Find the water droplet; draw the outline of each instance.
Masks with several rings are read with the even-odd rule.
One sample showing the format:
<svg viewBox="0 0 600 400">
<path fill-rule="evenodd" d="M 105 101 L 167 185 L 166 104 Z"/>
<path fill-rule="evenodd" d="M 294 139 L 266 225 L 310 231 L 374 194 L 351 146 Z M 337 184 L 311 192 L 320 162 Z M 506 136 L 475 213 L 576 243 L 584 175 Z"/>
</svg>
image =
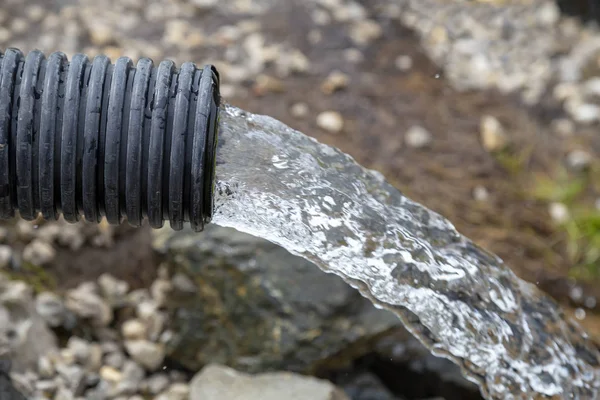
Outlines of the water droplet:
<svg viewBox="0 0 600 400">
<path fill-rule="evenodd" d="M 575 316 L 578 320 L 582 320 L 586 318 L 586 311 L 581 308 L 577 308 L 575 311 Z"/>
</svg>

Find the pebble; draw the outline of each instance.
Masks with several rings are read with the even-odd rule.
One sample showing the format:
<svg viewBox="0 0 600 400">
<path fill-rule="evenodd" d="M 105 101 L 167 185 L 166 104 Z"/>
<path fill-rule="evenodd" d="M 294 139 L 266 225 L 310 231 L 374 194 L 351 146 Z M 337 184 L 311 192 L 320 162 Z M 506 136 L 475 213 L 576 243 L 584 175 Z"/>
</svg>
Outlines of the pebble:
<svg viewBox="0 0 600 400">
<path fill-rule="evenodd" d="M 363 46 L 368 44 L 374 40 L 379 38 L 382 34 L 382 30 L 379 24 L 372 20 L 366 19 L 353 23 L 350 29 L 350 37 L 354 43 L 358 45 Z"/>
<path fill-rule="evenodd" d="M 147 370 L 154 371 L 158 369 L 163 363 L 165 355 L 164 345 L 151 342 L 147 340 L 127 340 L 124 344 L 129 356 Z"/>
<path fill-rule="evenodd" d="M 124 354 L 119 351 L 115 351 L 105 355 L 104 360 L 105 365 L 118 369 L 122 368 L 126 358 Z"/>
<path fill-rule="evenodd" d="M 213 8 L 217 5 L 219 0 L 191 0 L 191 3 L 196 7 L 204 10 Z"/>
<path fill-rule="evenodd" d="M 344 50 L 343 54 L 346 61 L 353 64 L 358 64 L 364 61 L 364 57 L 363 53 L 359 50 L 354 48 L 350 48 L 345 50 Z"/>
<path fill-rule="evenodd" d="M 176 273 L 171 280 L 174 290 L 180 293 L 185 294 L 195 294 L 198 290 L 197 286 L 194 283 L 187 275 L 180 273 Z M 306 114 L 308 114 L 308 106 L 304 103 L 297 103 L 299 104 L 303 104 L 307 107 Z"/>
<path fill-rule="evenodd" d="M 117 369 L 111 366 L 106 365 L 101 367 L 99 373 L 100 377 L 106 381 L 113 383 L 119 383 L 123 378 L 123 374 Z"/>
<path fill-rule="evenodd" d="M 48 356 L 44 355 L 39 358 L 38 361 L 37 371 L 40 377 L 44 379 L 49 379 L 53 377 L 55 373 L 54 365 Z"/>
<path fill-rule="evenodd" d="M 500 151 L 506 148 L 508 144 L 508 138 L 504 131 L 504 129 L 500 122 L 495 117 L 487 115 L 482 118 L 480 124 L 480 132 L 482 144 L 485 150 L 492 152 Z"/>
<path fill-rule="evenodd" d="M 568 153 L 566 158 L 567 164 L 572 170 L 577 171 L 581 171 L 587 168 L 590 164 L 593 158 L 593 156 L 588 152 L 584 150 L 574 150 Z"/>
<path fill-rule="evenodd" d="M 7 228 L 0 226 L 0 243 L 2 243 L 6 242 L 9 236 L 9 232 Z"/>
<path fill-rule="evenodd" d="M 36 266 L 44 266 L 53 261 L 56 256 L 56 252 L 54 248 L 48 243 L 38 239 L 35 239 L 24 248 L 23 253 L 23 260 L 32 264 Z"/>
<path fill-rule="evenodd" d="M 25 33 L 29 28 L 29 24 L 26 19 L 20 18 L 13 18 L 12 21 L 11 28 L 10 28 L 13 33 L 20 34 Z"/>
<path fill-rule="evenodd" d="M 7 43 L 12 37 L 12 33 L 8 29 L 1 27 L 0 28 L 0 43 Z"/>
<path fill-rule="evenodd" d="M 70 310 L 80 317 L 89 320 L 94 324 L 101 326 L 106 326 L 112 321 L 113 317 L 112 309 L 110 307 L 97 293 L 97 288 L 95 284 L 85 283 L 79 286 L 75 289 L 67 291 L 65 302 L 66 308 Z"/>
<path fill-rule="evenodd" d="M 107 24 L 98 22 L 99 23 L 94 23 L 89 26 L 89 32 L 91 41 L 93 45 L 100 46 L 105 46 L 111 43 L 114 39 L 113 34 L 114 28 Z"/>
<path fill-rule="evenodd" d="M 66 318 L 66 310 L 61 298 L 56 294 L 49 292 L 43 292 L 38 294 L 35 300 L 35 310 L 50 327 L 57 327 L 63 324 Z"/>
<path fill-rule="evenodd" d="M 47 12 L 45 8 L 40 5 L 33 5 L 29 7 L 28 7 L 26 11 L 27 16 L 29 20 L 35 23 L 39 23 L 45 16 Z"/>
<path fill-rule="evenodd" d="M 147 336 L 147 329 L 144 323 L 136 319 L 132 319 L 134 320 L 129 320 L 123 323 L 121 330 L 122 335 L 126 340 L 130 340 L 145 339 Z"/>
<path fill-rule="evenodd" d="M 575 131 L 575 125 L 573 121 L 569 119 L 565 118 L 561 118 L 552 121 L 551 126 L 552 131 L 561 137 L 565 138 L 572 136 Z"/>
<path fill-rule="evenodd" d="M 144 383 L 146 389 L 150 394 L 155 395 L 159 394 L 167 389 L 170 383 L 170 379 L 169 379 L 168 375 L 161 373 L 150 376 Z"/>
<path fill-rule="evenodd" d="M 570 217 L 570 213 L 568 207 L 562 203 L 554 202 L 549 205 L 549 212 L 550 216 L 555 223 L 559 224 L 563 224 L 569 221 Z"/>
<path fill-rule="evenodd" d="M 100 345 L 96 343 L 92 343 L 89 347 L 88 355 L 88 359 L 85 365 L 88 371 L 97 372 L 101 368 L 103 359 L 103 353 Z"/>
<path fill-rule="evenodd" d="M 331 94 L 339 90 L 344 89 L 347 87 L 350 81 L 350 77 L 346 74 L 338 70 L 335 70 L 330 73 L 325 80 L 321 85 L 321 91 L 325 94 Z"/>
<path fill-rule="evenodd" d="M 294 103 L 290 108 L 290 113 L 294 118 L 301 119 L 307 117 L 309 113 L 309 108 L 307 104 L 302 102 L 297 102 L 299 103 Z"/>
<path fill-rule="evenodd" d="M 489 193 L 488 191 L 485 187 L 481 186 L 476 186 L 473 191 L 473 195 L 474 199 L 478 201 L 483 202 L 487 201 L 489 198 Z"/>
<path fill-rule="evenodd" d="M 397 69 L 403 72 L 409 71 L 412 67 L 413 66 L 413 62 L 412 58 L 408 55 L 399 55 L 395 60 L 394 64 Z"/>
<path fill-rule="evenodd" d="M 600 106 L 595 104 L 587 103 L 581 103 L 576 100 L 571 102 L 568 101 L 565 106 L 566 110 L 568 111 L 575 121 L 584 124 L 590 124 L 596 122 L 600 120 Z"/>
<path fill-rule="evenodd" d="M 188 400 L 190 393 L 190 388 L 188 384 L 182 383 L 175 383 L 169 387 L 166 391 L 157 396 L 155 400 Z"/>
<path fill-rule="evenodd" d="M 326 111 L 319 114 L 316 121 L 318 127 L 328 132 L 333 133 L 337 133 L 341 132 L 344 126 L 344 122 L 343 118 L 340 113 L 333 111 Z"/>
<path fill-rule="evenodd" d="M 422 148 L 426 147 L 430 145 L 432 141 L 432 137 L 431 133 L 421 126 L 415 125 L 408 129 L 405 135 L 405 142 L 409 147 L 414 148 Z"/>
<path fill-rule="evenodd" d="M 109 274 L 102 274 L 98 279 L 98 284 L 101 293 L 111 304 L 115 305 L 125 300 L 126 296 L 129 291 L 129 285 L 126 281 L 120 280 L 116 278 Z"/>
<path fill-rule="evenodd" d="M 90 355 L 90 343 L 87 341 L 76 336 L 71 336 L 67 343 L 67 347 L 72 353 L 76 361 L 84 366 L 88 362 Z"/>
<path fill-rule="evenodd" d="M 0 245 L 0 270 L 6 268 L 8 268 L 11 264 L 13 255 L 12 248 L 9 246 L 4 245 Z"/>
</svg>

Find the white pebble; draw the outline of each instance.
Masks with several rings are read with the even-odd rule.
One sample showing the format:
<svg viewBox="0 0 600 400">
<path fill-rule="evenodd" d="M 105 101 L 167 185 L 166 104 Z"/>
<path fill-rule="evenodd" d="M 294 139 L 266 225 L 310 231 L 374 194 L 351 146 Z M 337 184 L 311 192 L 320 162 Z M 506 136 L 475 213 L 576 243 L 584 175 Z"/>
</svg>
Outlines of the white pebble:
<svg viewBox="0 0 600 400">
<path fill-rule="evenodd" d="M 562 203 L 554 202 L 549 205 L 549 213 L 552 219 L 555 223 L 562 224 L 568 221 L 570 217 L 569 211 L 566 205 Z"/>
<path fill-rule="evenodd" d="M 302 102 L 300 102 L 292 105 L 290 109 L 290 112 L 293 117 L 298 119 L 307 117 L 309 113 L 309 108 L 307 104 Z"/>
<path fill-rule="evenodd" d="M 575 311 L 575 316 L 578 320 L 582 320 L 586 318 L 586 314 L 585 310 L 581 308 L 577 308 Z"/>
<path fill-rule="evenodd" d="M 476 186 L 473 191 L 473 196 L 475 200 L 482 202 L 487 201 L 489 198 L 489 193 L 488 191 L 485 187 L 481 186 Z"/>
<path fill-rule="evenodd" d="M 49 244 L 43 241 L 36 239 L 26 246 L 23 252 L 23 260 L 32 264 L 36 266 L 42 266 L 47 264 L 53 260 L 56 256 L 56 252 L 54 248 Z"/>
<path fill-rule="evenodd" d="M 490 152 L 503 150 L 508 145 L 508 139 L 500 122 L 495 117 L 487 115 L 487 116 L 482 117 L 480 124 L 480 132 L 482 144 L 485 149 Z"/>
<path fill-rule="evenodd" d="M 431 133 L 421 126 L 415 125 L 408 129 L 405 135 L 405 142 L 409 147 L 416 148 L 422 148 L 426 147 L 432 143 L 432 137 Z"/>
<path fill-rule="evenodd" d="M 121 332 L 124 338 L 128 340 L 145 339 L 147 334 L 147 330 L 145 325 L 141 321 L 136 319 L 132 319 L 127 321 L 122 325 Z"/>
<path fill-rule="evenodd" d="M 6 268 L 11 265 L 12 257 L 12 251 L 11 247 L 4 245 L 0 245 L 0 269 Z"/>
<path fill-rule="evenodd" d="M 411 57 L 407 55 L 401 55 L 396 58 L 395 63 L 394 63 L 397 69 L 403 72 L 405 72 L 411 69 L 413 65 L 413 61 Z"/>
<path fill-rule="evenodd" d="M 135 340 L 131 341 L 125 341 L 125 347 L 131 358 L 147 370 L 154 371 L 158 369 L 163 363 L 165 355 L 165 350 L 163 345 L 144 340 Z"/>
<path fill-rule="evenodd" d="M 340 113 L 333 111 L 326 111 L 321 113 L 317 117 L 317 125 L 322 129 L 328 132 L 333 133 L 337 133 L 341 132 L 344 126 L 344 122 L 343 118 Z"/>
</svg>

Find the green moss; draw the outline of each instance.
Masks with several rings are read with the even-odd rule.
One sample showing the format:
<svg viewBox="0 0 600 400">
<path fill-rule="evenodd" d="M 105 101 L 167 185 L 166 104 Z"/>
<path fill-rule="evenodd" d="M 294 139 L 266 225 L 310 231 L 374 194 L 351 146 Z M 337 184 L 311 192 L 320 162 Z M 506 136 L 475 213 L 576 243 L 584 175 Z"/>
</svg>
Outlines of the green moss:
<svg viewBox="0 0 600 400">
<path fill-rule="evenodd" d="M 11 280 L 19 280 L 24 282 L 31 286 L 36 293 L 47 291 L 56 291 L 58 285 L 54 277 L 48 273 L 43 267 L 34 265 L 23 261 L 18 271 L 7 271 L 6 274 Z"/>
</svg>

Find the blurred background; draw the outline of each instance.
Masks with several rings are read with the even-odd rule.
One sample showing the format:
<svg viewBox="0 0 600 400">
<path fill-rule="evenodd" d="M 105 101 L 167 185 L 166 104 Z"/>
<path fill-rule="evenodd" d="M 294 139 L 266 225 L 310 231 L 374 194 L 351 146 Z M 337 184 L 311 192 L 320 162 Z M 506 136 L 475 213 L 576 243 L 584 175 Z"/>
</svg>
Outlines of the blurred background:
<svg viewBox="0 0 600 400">
<path fill-rule="evenodd" d="M 0 0 L 0 47 L 94 55 L 141 57 L 215 64 L 220 71 L 224 101 L 256 113 L 268 114 L 323 142 L 340 148 L 366 166 L 380 171 L 406 195 L 449 218 L 461 233 L 503 258 L 518 275 L 550 294 L 600 343 L 600 322 L 597 303 L 600 293 L 600 138 L 600 34 L 596 22 L 600 7 L 590 0 Z M 284 380 L 311 399 L 391 400 L 436 398 L 453 399 L 480 398 L 477 391 L 451 364 L 433 357 L 407 334 L 393 317 L 377 310 L 334 276 L 323 276 L 315 267 L 263 241 L 213 226 L 201 235 L 99 225 L 13 221 L 0 226 L 0 387 L 16 399 L 22 394 L 39 399 L 121 399 L 202 400 L 234 398 L 227 390 L 253 394 Z M 296 375 L 259 374 L 286 371 L 316 376 L 318 380 Z M 222 397 L 209 397 L 212 389 Z"/>
</svg>

